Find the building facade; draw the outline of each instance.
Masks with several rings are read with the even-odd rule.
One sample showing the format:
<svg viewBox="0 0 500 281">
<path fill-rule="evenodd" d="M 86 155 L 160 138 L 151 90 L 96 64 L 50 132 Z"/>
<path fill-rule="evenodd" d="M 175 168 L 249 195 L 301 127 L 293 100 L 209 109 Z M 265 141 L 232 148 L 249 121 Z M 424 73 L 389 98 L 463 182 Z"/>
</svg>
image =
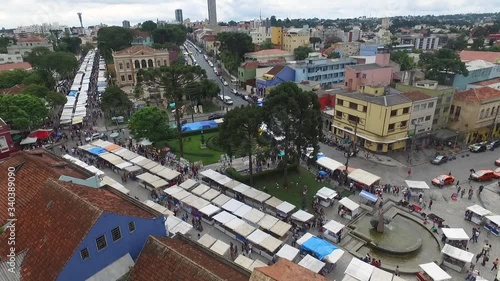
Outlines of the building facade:
<svg viewBox="0 0 500 281">
<path fill-rule="evenodd" d="M 9 157 L 9 155 L 17 150 L 13 142 L 10 131 L 10 127 L 5 121 L 0 118 L 0 159 L 3 159 Z"/>
<path fill-rule="evenodd" d="M 159 50 L 144 46 L 133 46 L 117 52 L 113 52 L 113 58 L 116 74 L 117 84 L 120 86 L 135 86 L 137 82 L 137 70 L 145 68 L 154 68 L 162 66 L 170 66 L 169 58 L 169 54 L 167 50 Z"/>
<path fill-rule="evenodd" d="M 481 88 L 476 88 L 461 92 L 456 93 L 453 102 L 450 112 L 450 121 L 448 125 L 449 129 L 459 132 L 465 136 L 465 142 L 468 144 L 486 140 L 491 137 L 498 137 L 500 134 L 500 129 L 498 125 L 500 122 L 500 90 L 493 89 L 489 87 L 483 87 Z"/>
<path fill-rule="evenodd" d="M 281 47 L 283 43 L 283 28 L 281 27 L 273 27 L 275 26 L 271 27 L 271 40 L 272 44 L 277 45 Z"/>
<path fill-rule="evenodd" d="M 292 61 L 294 60 L 294 56 L 293 52 L 286 51 L 277 49 L 266 49 L 268 50 L 263 50 L 255 52 L 245 53 L 244 56 L 245 61 L 251 61 L 266 62 L 270 60 L 283 59 L 286 61 Z"/>
<path fill-rule="evenodd" d="M 437 81 L 429 80 L 416 81 L 413 85 L 396 84 L 395 88 L 400 91 L 405 92 L 417 91 L 422 92 L 429 95 L 433 97 L 437 97 L 435 112 L 434 117 L 432 124 L 433 124 L 432 130 L 442 129 L 446 128 L 448 124 L 449 114 L 450 108 L 452 104 L 454 94 L 456 92 L 454 88 L 446 86 L 439 85 Z"/>
<path fill-rule="evenodd" d="M 500 77 L 496 78 L 474 83 L 467 86 L 467 90 L 474 88 L 489 87 L 495 89 L 500 90 Z"/>
<path fill-rule="evenodd" d="M 341 57 L 345 57 L 354 56 L 360 54 L 360 47 L 361 43 L 357 42 L 339 42 L 341 43 L 336 43 L 331 45 L 330 49 L 333 49 L 341 55 Z"/>
<path fill-rule="evenodd" d="M 251 37 L 252 37 L 252 43 L 257 44 L 261 44 L 267 40 L 269 40 L 268 39 L 272 41 L 272 35 L 269 29 L 265 26 L 261 26 L 249 32 Z"/>
<path fill-rule="evenodd" d="M 207 0 L 208 10 L 208 22 L 210 25 L 215 26 L 218 24 L 217 17 L 216 4 L 216 0 Z"/>
<path fill-rule="evenodd" d="M 130 25 L 130 21 L 126 20 L 125 19 L 122 23 L 122 27 L 125 28 L 129 29 L 131 27 Z"/>
<path fill-rule="evenodd" d="M 464 91 L 467 89 L 467 85 L 500 77 L 500 65 L 493 63 L 481 60 L 475 60 L 473 61 L 466 62 L 466 66 L 469 72 L 467 76 L 459 75 L 455 75 L 453 79 L 452 86 L 459 91 Z"/>
<path fill-rule="evenodd" d="M 19 54 L 0 54 L 0 64 L 17 63 L 22 63 L 23 61 L 23 59 L 21 55 Z"/>
<path fill-rule="evenodd" d="M 381 87 L 371 87 L 366 86 L 363 92 L 336 94 L 335 116 L 333 120 L 333 130 L 335 135 L 342 139 L 349 139 L 356 142 L 358 146 L 373 152 L 385 153 L 385 152 L 401 150 L 405 148 L 408 135 L 409 124 L 411 113 L 412 101 L 393 89 Z"/>
<path fill-rule="evenodd" d="M 175 12 L 175 20 L 181 24 L 183 23 L 183 14 L 182 9 L 176 9 Z"/>
<path fill-rule="evenodd" d="M 256 77 L 256 83 L 257 93 L 259 96 L 263 96 L 269 93 L 272 88 L 282 83 L 287 82 L 294 82 L 295 78 L 295 70 L 289 66 L 283 65 L 276 65 L 274 67 L 261 77 Z"/>
<path fill-rule="evenodd" d="M 425 36 L 421 34 L 412 34 L 408 35 L 402 35 L 400 38 L 400 44 L 409 44 L 413 45 L 415 49 L 424 50 L 433 50 L 438 49 L 439 45 L 439 37 L 433 35 L 429 36 Z"/>
<path fill-rule="evenodd" d="M 53 46 L 46 39 L 39 37 L 33 36 L 31 37 L 23 38 L 19 38 L 16 44 L 16 45 L 7 46 L 7 50 L 8 54 L 14 55 L 18 55 L 19 54 L 24 57 L 34 48 L 37 47 L 43 47 L 47 48 L 51 51 L 53 51 Z"/>
<path fill-rule="evenodd" d="M 351 92 L 356 91 L 360 91 L 362 86 L 388 86 L 392 80 L 392 76 L 394 72 L 394 68 L 390 64 L 390 53 L 380 53 L 376 55 L 375 63 L 371 64 L 355 65 L 351 65 L 347 66 L 345 73 L 345 84 L 347 91 Z"/>
<path fill-rule="evenodd" d="M 438 98 L 431 96 L 419 91 L 414 91 L 410 92 L 402 93 L 402 95 L 412 100 L 412 108 L 410 118 L 410 126 L 408 132 L 410 136 L 419 135 L 431 131 L 433 125 L 434 115 Z"/>
<path fill-rule="evenodd" d="M 309 46 L 310 44 L 309 40 L 310 38 L 309 30 L 306 28 L 289 28 L 283 35 L 283 43 L 282 45 L 284 50 L 291 52 L 292 52 L 297 48 L 303 46 Z"/>
<path fill-rule="evenodd" d="M 329 88 L 336 84 L 342 83 L 344 82 L 346 67 L 354 64 L 354 61 L 349 59 L 328 59 L 319 58 L 315 59 L 306 59 L 305 61 L 296 63 L 291 65 L 295 70 L 295 82 L 310 81 L 319 82 L 322 88 Z"/>
</svg>

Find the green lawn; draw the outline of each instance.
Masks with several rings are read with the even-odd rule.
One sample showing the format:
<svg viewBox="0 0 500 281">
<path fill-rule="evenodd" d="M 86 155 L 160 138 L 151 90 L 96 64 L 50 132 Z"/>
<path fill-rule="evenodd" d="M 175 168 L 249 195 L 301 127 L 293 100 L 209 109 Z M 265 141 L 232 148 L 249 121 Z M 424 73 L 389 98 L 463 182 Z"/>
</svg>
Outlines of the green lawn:
<svg viewBox="0 0 500 281">
<path fill-rule="evenodd" d="M 318 190 L 325 186 L 325 183 L 317 182 L 314 174 L 313 174 L 301 166 L 298 171 L 289 171 L 288 177 L 289 181 L 289 186 L 287 189 L 283 188 L 283 175 L 270 175 L 269 177 L 257 179 L 253 187 L 261 188 L 265 186 L 267 190 L 266 192 L 271 195 L 295 205 L 299 208 L 301 207 L 302 199 L 302 193 L 304 189 L 304 185 L 308 187 L 308 192 L 306 196 L 306 207 L 309 211 L 311 208 L 311 203 L 314 196 Z"/>
<path fill-rule="evenodd" d="M 204 165 L 212 164 L 218 162 L 220 158 L 220 155 L 224 154 L 223 152 L 211 150 L 208 147 L 203 149 L 201 147 L 201 135 L 196 135 L 183 138 L 184 150 L 184 158 L 192 162 L 198 161 L 202 161 Z M 166 146 L 168 146 L 174 153 L 178 153 L 179 149 L 179 142 L 176 138 L 167 142 L 159 142 L 154 145 L 160 149 Z M 210 133 L 204 134 L 205 142 L 210 138 L 219 135 L 216 131 L 215 133 Z"/>
</svg>

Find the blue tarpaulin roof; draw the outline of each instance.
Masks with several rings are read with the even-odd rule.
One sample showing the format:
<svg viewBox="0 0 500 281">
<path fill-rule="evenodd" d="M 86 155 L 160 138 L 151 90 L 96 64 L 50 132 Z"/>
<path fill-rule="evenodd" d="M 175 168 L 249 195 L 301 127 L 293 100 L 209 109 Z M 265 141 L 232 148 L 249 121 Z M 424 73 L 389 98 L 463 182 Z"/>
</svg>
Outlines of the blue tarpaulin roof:
<svg viewBox="0 0 500 281">
<path fill-rule="evenodd" d="M 319 159 L 325 157 L 324 153 L 321 153 L 321 152 L 317 154 L 317 159 Z"/>
<path fill-rule="evenodd" d="M 89 149 L 88 152 L 94 155 L 97 155 L 107 152 L 104 148 L 96 147 L 95 148 Z"/>
<path fill-rule="evenodd" d="M 200 130 L 213 128 L 217 128 L 219 126 L 218 125 L 215 121 L 211 120 L 212 121 L 203 121 L 191 123 L 189 123 L 182 125 L 182 131 L 195 131 Z"/>
<path fill-rule="evenodd" d="M 68 96 L 76 96 L 78 93 L 78 91 L 70 91 L 68 94 Z"/>
<path fill-rule="evenodd" d="M 339 248 L 326 241 L 317 237 L 314 236 L 312 237 L 302 244 L 301 248 L 306 251 L 314 253 L 315 256 L 320 260 L 324 259 L 325 257 L 329 255 L 334 251 L 338 249 Z"/>
<path fill-rule="evenodd" d="M 378 200 L 378 196 L 376 195 L 363 190 L 359 195 L 363 198 L 368 200 L 372 202 L 376 202 Z"/>
</svg>

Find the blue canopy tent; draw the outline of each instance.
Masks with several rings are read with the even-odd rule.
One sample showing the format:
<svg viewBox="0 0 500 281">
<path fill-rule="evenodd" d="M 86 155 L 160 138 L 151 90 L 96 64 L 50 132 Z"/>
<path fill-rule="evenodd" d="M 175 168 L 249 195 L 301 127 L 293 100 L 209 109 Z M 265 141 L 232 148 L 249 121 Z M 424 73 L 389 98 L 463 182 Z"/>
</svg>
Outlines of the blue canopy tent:
<svg viewBox="0 0 500 281">
<path fill-rule="evenodd" d="M 317 154 L 317 159 L 319 159 L 327 156 L 323 155 L 325 154 L 321 152 Z"/>
<path fill-rule="evenodd" d="M 97 155 L 107 152 L 104 148 L 97 147 L 93 147 L 95 148 L 92 148 L 88 150 L 87 151 L 92 154 L 95 155 Z"/>
<path fill-rule="evenodd" d="M 339 248 L 324 240 L 314 236 L 312 237 L 302 244 L 301 249 L 305 251 L 313 253 L 319 260 L 322 260 L 329 255 L 334 251 L 338 249 Z"/>
<path fill-rule="evenodd" d="M 218 125 L 215 121 L 211 120 L 209 121 L 201 121 L 199 122 L 189 123 L 182 125 L 182 131 L 194 131 L 208 129 L 212 128 L 216 128 L 219 126 Z"/>
<path fill-rule="evenodd" d="M 327 174 L 327 172 L 322 170 L 317 173 L 321 176 L 326 176 Z"/>
<path fill-rule="evenodd" d="M 71 97 L 77 96 L 79 92 L 74 90 L 72 92 L 71 90 L 68 94 L 68 96 L 73 96 Z"/>
<path fill-rule="evenodd" d="M 359 196 L 374 203 L 377 202 L 378 198 L 378 196 L 376 195 L 363 190 L 359 195 L 361 195 Z"/>
</svg>

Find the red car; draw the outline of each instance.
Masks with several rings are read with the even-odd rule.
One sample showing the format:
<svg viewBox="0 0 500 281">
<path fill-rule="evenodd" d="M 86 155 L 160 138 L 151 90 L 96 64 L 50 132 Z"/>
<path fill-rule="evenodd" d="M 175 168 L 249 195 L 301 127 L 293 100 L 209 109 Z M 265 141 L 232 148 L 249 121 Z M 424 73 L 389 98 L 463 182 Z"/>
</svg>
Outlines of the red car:
<svg viewBox="0 0 500 281">
<path fill-rule="evenodd" d="M 500 166 L 500 158 L 496 160 L 495 163 L 496 166 Z"/>
<path fill-rule="evenodd" d="M 491 170 L 481 170 L 477 171 L 471 175 L 472 179 L 476 181 L 486 181 L 500 178 L 500 173 L 497 173 Z"/>
<path fill-rule="evenodd" d="M 454 176 L 448 175 L 443 174 L 443 175 L 438 176 L 432 180 L 432 184 L 439 187 L 441 179 L 443 180 L 444 184 L 444 185 L 448 185 L 452 184 L 455 180 Z"/>
</svg>

